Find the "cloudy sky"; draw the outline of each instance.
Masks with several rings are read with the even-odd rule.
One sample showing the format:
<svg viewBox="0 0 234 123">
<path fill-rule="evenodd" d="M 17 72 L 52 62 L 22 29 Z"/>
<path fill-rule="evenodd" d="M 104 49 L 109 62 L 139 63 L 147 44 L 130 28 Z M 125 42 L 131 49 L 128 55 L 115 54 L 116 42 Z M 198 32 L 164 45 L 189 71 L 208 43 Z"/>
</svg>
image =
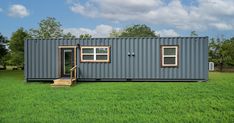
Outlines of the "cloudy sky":
<svg viewBox="0 0 234 123">
<path fill-rule="evenodd" d="M 27 29 L 33 28 L 37 28 L 40 20 L 49 16 L 54 17 L 59 21 L 60 21 L 65 32 L 70 32 L 77 36 L 84 33 L 88 33 L 93 35 L 93 37 L 106 37 L 114 29 L 119 30 L 124 28 L 129 25 L 136 24 L 146 24 L 152 28 L 156 33 L 162 36 L 188 36 L 193 29 L 201 36 L 217 37 L 223 35 L 227 38 L 234 36 L 234 0 L 0 0 L 0 32 L 4 35 L 8 37 L 19 27 L 23 27 Z"/>
</svg>

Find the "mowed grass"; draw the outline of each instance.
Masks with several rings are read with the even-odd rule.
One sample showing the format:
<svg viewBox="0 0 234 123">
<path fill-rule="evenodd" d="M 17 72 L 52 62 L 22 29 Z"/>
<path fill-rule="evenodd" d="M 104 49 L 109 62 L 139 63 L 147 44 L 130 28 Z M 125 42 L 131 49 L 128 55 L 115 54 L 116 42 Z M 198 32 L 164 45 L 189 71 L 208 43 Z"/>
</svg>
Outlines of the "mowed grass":
<svg viewBox="0 0 234 123">
<path fill-rule="evenodd" d="M 0 122 L 10 122 L 14 123 L 19 122 L 44 122 L 79 122 L 77 123 L 85 122 L 89 123 L 96 122 L 132 122 L 136 123 L 151 122 L 196 122 L 194 123 L 203 122 L 230 122 L 234 123 L 234 73 L 217 73 L 219 72 L 209 73 L 209 82 L 109 82 L 91 82 L 87 83 L 83 82 L 79 83 L 75 86 L 71 87 L 57 88 L 52 88 L 49 83 L 44 83 L 36 82 L 26 83 L 24 80 L 22 71 L 0 71 Z"/>
</svg>

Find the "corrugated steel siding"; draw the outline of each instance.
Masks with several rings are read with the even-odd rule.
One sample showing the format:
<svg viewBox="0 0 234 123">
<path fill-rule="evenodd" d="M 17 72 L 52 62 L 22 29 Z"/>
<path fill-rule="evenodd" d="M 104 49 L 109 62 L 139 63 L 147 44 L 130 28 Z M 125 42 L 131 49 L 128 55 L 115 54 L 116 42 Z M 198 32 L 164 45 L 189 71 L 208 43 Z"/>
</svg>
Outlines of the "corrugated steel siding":
<svg viewBox="0 0 234 123">
<path fill-rule="evenodd" d="M 25 49 L 27 58 L 25 58 L 26 70 L 25 74 L 26 78 L 31 79 L 49 79 L 58 78 L 58 71 L 57 67 L 58 61 L 58 46 L 63 45 L 76 45 L 79 43 L 81 46 L 86 45 L 92 46 L 101 45 L 106 45 L 111 46 L 111 63 L 79 63 L 80 59 L 79 50 L 77 50 L 77 62 L 80 69 L 78 73 L 80 79 L 129 79 L 150 80 L 148 79 L 157 80 L 208 80 L 208 37 L 174 37 L 168 38 L 164 37 L 162 38 L 101 38 L 83 39 L 65 40 L 61 39 L 39 40 L 27 40 L 25 43 Z M 179 45 L 179 67 L 175 68 L 161 68 L 160 53 L 160 45 Z M 136 56 L 128 56 L 128 52 L 134 52 Z"/>
</svg>

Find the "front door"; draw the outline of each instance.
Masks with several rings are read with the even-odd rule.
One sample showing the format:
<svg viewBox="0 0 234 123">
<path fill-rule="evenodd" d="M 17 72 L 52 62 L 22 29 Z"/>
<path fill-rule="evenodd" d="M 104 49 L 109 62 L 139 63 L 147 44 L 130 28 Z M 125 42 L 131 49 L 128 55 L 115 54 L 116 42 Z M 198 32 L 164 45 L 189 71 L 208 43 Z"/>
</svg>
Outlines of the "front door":
<svg viewBox="0 0 234 123">
<path fill-rule="evenodd" d="M 74 62 L 75 64 L 74 59 L 74 49 L 72 48 L 62 48 L 61 51 L 61 64 L 62 62 L 61 67 L 61 75 L 62 77 L 66 77 L 70 76 L 70 70 L 73 66 L 74 68 Z"/>
</svg>

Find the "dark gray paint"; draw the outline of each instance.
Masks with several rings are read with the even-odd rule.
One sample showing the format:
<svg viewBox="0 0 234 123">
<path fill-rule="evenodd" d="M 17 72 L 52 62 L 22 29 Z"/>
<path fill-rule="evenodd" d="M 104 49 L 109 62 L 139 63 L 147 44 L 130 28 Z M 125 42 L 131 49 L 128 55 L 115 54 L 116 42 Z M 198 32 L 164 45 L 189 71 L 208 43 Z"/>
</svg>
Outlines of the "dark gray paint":
<svg viewBox="0 0 234 123">
<path fill-rule="evenodd" d="M 36 39 L 25 40 L 25 78 L 28 80 L 52 80 L 58 77 L 58 71 L 57 67 L 58 61 L 58 46 L 63 45 L 75 45 L 80 44 L 81 46 L 86 45 L 90 46 L 103 45 L 111 46 L 111 63 L 80 63 L 79 49 L 77 49 L 77 62 L 80 69 L 78 73 L 77 73 L 79 80 L 86 81 L 94 81 L 97 79 L 101 79 L 101 81 L 126 81 L 126 79 L 131 79 L 135 81 L 208 81 L 208 37 L 162 37 L 160 38 L 103 38 L 81 39 L 75 39 L 71 40 L 67 39 Z M 162 68 L 160 58 L 160 45 L 179 45 L 179 66 L 175 68 Z M 135 56 L 128 56 L 128 52 L 133 53 L 134 51 Z"/>
</svg>

